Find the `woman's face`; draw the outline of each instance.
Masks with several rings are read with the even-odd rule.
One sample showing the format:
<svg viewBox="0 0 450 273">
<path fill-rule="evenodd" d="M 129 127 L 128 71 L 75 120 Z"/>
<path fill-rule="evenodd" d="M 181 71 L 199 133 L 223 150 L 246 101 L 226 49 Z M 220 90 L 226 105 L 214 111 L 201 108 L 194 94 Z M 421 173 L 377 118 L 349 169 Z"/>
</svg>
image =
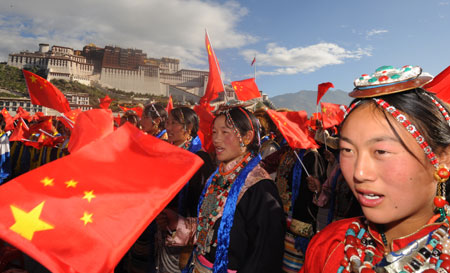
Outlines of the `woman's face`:
<svg viewBox="0 0 450 273">
<path fill-rule="evenodd" d="M 159 118 L 154 120 L 153 120 L 151 116 L 143 115 L 141 119 L 141 126 L 143 131 L 152 135 L 154 135 L 158 133 L 158 122 L 157 122 Z"/>
<path fill-rule="evenodd" d="M 166 123 L 166 128 L 169 142 L 175 145 L 179 145 L 186 141 L 190 137 L 189 133 L 185 130 L 183 124 L 182 124 L 175 120 L 171 113 L 170 115 L 169 113 L 168 119 Z"/>
<path fill-rule="evenodd" d="M 224 115 L 220 115 L 215 119 L 212 132 L 212 138 L 213 144 L 215 148 L 216 156 L 219 161 L 226 163 L 233 160 L 246 153 L 246 147 L 241 147 L 240 142 L 238 136 L 234 133 L 233 129 L 229 127 L 226 123 L 226 119 Z"/>
<path fill-rule="evenodd" d="M 343 175 L 360 204 L 367 219 L 378 224 L 392 224 L 405 221 L 428 221 L 433 214 L 433 199 L 435 195 L 437 185 L 433 178 L 434 168 L 426 158 L 423 151 L 410 133 L 408 133 L 402 125 L 391 117 L 390 114 L 386 114 L 395 130 L 415 157 L 402 146 L 401 142 L 392 130 L 382 113 L 371 104 L 366 104 L 355 109 L 348 117 L 341 130 L 340 149 L 340 163 Z"/>
</svg>

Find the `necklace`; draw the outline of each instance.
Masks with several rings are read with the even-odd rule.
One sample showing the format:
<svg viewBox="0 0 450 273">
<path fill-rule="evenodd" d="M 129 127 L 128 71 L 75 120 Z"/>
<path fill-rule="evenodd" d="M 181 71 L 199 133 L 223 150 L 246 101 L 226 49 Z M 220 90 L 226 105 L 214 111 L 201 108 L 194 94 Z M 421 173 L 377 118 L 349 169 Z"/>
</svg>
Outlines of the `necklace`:
<svg viewBox="0 0 450 273">
<path fill-rule="evenodd" d="M 366 230 L 368 223 L 367 221 L 362 222 L 356 221 L 350 224 L 345 236 L 345 254 L 337 271 L 339 273 L 346 273 L 355 272 L 364 273 L 387 272 L 410 273 L 414 272 L 435 273 L 450 273 L 450 255 L 448 255 L 450 250 L 449 227 L 448 221 L 443 222 L 440 227 L 431 233 L 411 243 L 406 247 L 398 251 L 389 253 L 379 262 L 374 265 L 374 255 L 377 250 L 375 241 Z M 387 241 L 383 233 L 380 233 L 384 244 L 387 245 Z"/>
<path fill-rule="evenodd" d="M 226 203 L 231 186 L 242 171 L 252 158 L 251 153 L 247 153 L 241 161 L 237 163 L 235 167 L 224 175 L 219 171 L 224 166 L 219 166 L 219 170 L 212 179 L 211 183 L 205 193 L 204 199 L 201 207 L 199 210 L 197 232 L 197 249 L 198 253 L 204 254 L 209 252 L 211 246 L 215 246 L 218 242 L 213 242 L 212 239 L 214 232 L 213 228 L 216 222 L 222 215 L 223 209 Z"/>
</svg>

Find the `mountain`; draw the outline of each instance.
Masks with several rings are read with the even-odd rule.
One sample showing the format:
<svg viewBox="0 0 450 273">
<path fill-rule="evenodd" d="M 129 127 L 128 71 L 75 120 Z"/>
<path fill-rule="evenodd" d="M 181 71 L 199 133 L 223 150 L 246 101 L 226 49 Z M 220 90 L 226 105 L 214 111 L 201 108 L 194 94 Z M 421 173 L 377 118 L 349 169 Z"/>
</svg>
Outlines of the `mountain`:
<svg viewBox="0 0 450 273">
<path fill-rule="evenodd" d="M 272 103 L 278 108 L 286 108 L 297 111 L 301 110 L 305 110 L 309 115 L 316 111 L 317 91 L 302 90 L 295 93 L 289 93 L 281 95 L 276 96 L 269 98 Z M 326 102 L 338 104 L 343 104 L 348 106 L 352 99 L 348 96 L 348 92 L 340 90 L 329 90 L 323 97 L 321 100 L 322 102 Z"/>
</svg>

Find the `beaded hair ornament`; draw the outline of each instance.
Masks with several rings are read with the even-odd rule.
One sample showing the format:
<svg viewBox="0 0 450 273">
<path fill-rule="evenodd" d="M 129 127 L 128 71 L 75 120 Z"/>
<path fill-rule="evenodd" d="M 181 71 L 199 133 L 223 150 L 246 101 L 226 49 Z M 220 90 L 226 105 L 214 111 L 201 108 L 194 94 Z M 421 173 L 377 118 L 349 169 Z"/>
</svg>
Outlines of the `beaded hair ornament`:
<svg viewBox="0 0 450 273">
<path fill-rule="evenodd" d="M 219 108 L 215 113 L 216 117 L 217 116 L 224 114 L 226 119 L 226 124 L 230 127 L 231 127 L 235 135 L 239 138 L 240 146 L 244 148 L 245 144 L 241 135 L 232 118 L 230 114 L 230 110 L 236 108 L 240 110 L 245 115 L 249 122 L 251 127 L 251 129 L 254 134 L 254 136 L 258 138 L 258 143 L 260 143 L 260 140 L 259 131 L 257 132 L 253 126 L 252 120 L 246 111 L 243 107 L 245 107 L 244 105 L 240 106 L 232 105 L 223 105 L 219 107 Z"/>
<path fill-rule="evenodd" d="M 396 121 L 403 125 L 407 131 L 411 134 L 420 146 L 431 163 L 435 168 L 434 178 L 438 183 L 436 196 L 434 200 L 434 204 L 440 214 L 435 216 L 445 218 L 446 214 L 444 208 L 447 203 L 445 199 L 445 183 L 448 179 L 450 175 L 449 171 L 447 167 L 439 164 L 438 160 L 431 147 L 422 135 L 412 123 L 408 120 L 406 116 L 396 109 L 396 107 L 389 104 L 378 96 L 387 95 L 421 87 L 432 80 L 432 76 L 422 72 L 421 68 L 417 66 L 404 66 L 400 69 L 396 69 L 391 66 L 382 66 L 375 71 L 373 75 L 364 74 L 354 81 L 355 88 L 349 95 L 355 98 L 372 98 L 383 109 L 394 117 Z M 450 127 L 450 116 L 444 107 L 434 98 L 431 95 L 424 93 L 436 105 L 447 122 Z M 345 118 L 361 101 L 357 101 L 349 106 L 344 116 Z"/>
</svg>

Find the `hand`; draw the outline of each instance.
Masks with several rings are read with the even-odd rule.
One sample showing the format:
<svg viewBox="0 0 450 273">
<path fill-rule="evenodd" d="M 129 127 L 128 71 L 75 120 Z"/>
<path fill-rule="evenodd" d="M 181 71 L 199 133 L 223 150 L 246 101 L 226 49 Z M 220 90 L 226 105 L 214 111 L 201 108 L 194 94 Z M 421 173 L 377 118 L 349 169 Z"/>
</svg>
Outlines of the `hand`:
<svg viewBox="0 0 450 273">
<path fill-rule="evenodd" d="M 321 191 L 321 185 L 320 181 L 316 178 L 312 176 L 310 176 L 306 178 L 307 182 L 308 189 L 313 192 L 317 194 L 318 193 Z"/>
<path fill-rule="evenodd" d="M 331 164 L 333 164 L 335 160 L 335 158 L 334 154 L 330 151 L 329 150 L 325 150 L 323 153 L 325 160 L 329 162 Z"/>
</svg>

